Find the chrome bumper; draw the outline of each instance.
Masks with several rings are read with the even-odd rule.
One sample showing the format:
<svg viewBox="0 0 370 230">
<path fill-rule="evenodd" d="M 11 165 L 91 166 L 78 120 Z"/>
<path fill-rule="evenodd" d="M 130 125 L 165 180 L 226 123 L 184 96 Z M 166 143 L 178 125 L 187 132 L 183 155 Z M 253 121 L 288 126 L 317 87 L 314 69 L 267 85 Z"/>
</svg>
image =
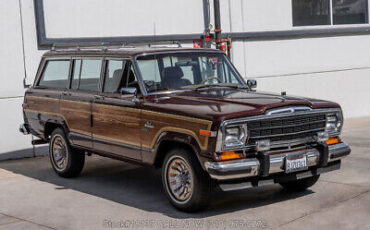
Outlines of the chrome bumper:
<svg viewBox="0 0 370 230">
<path fill-rule="evenodd" d="M 249 159 L 235 160 L 231 161 L 221 162 L 205 162 L 205 167 L 211 178 L 218 180 L 238 179 L 259 176 L 263 174 L 261 171 L 261 160 L 254 158 Z M 311 149 L 293 152 L 289 152 L 276 155 L 270 155 L 268 159 L 269 159 L 268 175 L 284 172 L 284 167 L 285 159 L 288 154 L 303 154 L 307 156 L 307 161 L 308 167 L 316 166 L 320 164 L 323 159 L 319 159 L 325 154 L 321 154 L 319 150 L 315 148 Z M 328 153 L 327 157 L 326 162 L 330 162 L 339 160 L 350 154 L 351 149 L 345 142 L 329 146 L 328 147 Z"/>
</svg>

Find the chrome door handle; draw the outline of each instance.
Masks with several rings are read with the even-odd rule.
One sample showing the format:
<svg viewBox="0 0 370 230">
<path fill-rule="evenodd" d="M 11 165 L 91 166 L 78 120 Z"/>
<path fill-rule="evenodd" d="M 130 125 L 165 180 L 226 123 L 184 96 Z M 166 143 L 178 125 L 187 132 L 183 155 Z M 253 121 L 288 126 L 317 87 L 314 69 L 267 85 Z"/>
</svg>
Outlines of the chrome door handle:
<svg viewBox="0 0 370 230">
<path fill-rule="evenodd" d="M 94 95 L 94 99 L 104 100 L 105 97 L 100 95 Z"/>
</svg>

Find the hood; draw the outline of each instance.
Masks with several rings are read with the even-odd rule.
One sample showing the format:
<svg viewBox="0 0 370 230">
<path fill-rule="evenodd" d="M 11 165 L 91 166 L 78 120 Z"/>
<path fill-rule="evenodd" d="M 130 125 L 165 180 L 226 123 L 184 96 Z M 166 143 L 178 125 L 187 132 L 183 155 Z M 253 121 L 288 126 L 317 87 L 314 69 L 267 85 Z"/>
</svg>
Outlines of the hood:
<svg viewBox="0 0 370 230">
<path fill-rule="evenodd" d="M 288 106 L 307 106 L 314 109 L 319 108 L 335 108 L 340 107 L 337 103 L 321 100 L 287 95 L 285 96 L 264 92 L 254 91 L 243 89 L 235 89 L 213 88 L 199 90 L 179 91 L 165 94 L 151 95 L 147 98 L 144 106 L 148 109 L 164 112 L 171 112 L 175 114 L 195 117 L 209 120 L 218 121 L 242 117 L 264 114 L 266 110 L 273 108 Z"/>
</svg>

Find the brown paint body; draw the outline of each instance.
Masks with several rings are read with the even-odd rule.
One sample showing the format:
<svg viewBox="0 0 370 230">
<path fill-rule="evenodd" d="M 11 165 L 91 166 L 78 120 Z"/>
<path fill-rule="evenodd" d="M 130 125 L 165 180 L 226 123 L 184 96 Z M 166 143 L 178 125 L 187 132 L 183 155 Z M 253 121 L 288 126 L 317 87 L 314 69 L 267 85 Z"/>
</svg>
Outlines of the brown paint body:
<svg viewBox="0 0 370 230">
<path fill-rule="evenodd" d="M 117 159 L 131 161 L 153 165 L 155 161 L 161 142 L 165 140 L 178 142 L 189 145 L 196 153 L 201 162 L 211 159 L 211 155 L 215 149 L 216 137 L 207 137 L 199 134 L 199 130 L 217 131 L 220 124 L 223 120 L 263 114 L 267 109 L 288 106 L 308 106 L 312 108 L 327 108 L 340 107 L 336 103 L 320 100 L 278 95 L 241 89 L 213 88 L 197 90 L 189 90 L 158 93 L 154 95 L 139 95 L 138 100 L 133 100 L 135 96 L 126 96 L 115 94 L 104 94 L 100 92 L 87 92 L 70 90 L 44 89 L 33 87 L 26 91 L 24 103 L 24 114 L 25 122 L 33 134 L 45 140 L 49 139 L 45 134 L 48 124 L 59 124 L 67 131 L 70 142 L 74 147 L 79 148 L 102 155 Z M 81 52 L 76 53 L 70 52 L 49 52 L 44 57 L 55 56 L 75 55 L 84 56 Z M 131 53 L 113 52 L 102 55 L 127 57 L 141 53 L 132 51 Z M 95 51 L 84 55 L 99 55 Z"/>
</svg>

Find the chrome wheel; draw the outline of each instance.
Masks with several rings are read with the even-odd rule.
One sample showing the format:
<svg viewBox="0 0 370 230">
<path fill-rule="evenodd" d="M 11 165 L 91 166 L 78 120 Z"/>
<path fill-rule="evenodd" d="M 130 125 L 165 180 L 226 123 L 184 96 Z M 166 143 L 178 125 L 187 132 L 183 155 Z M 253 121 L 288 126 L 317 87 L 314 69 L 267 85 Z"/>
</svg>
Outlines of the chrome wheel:
<svg viewBox="0 0 370 230">
<path fill-rule="evenodd" d="M 191 169 L 187 162 L 183 158 L 178 156 L 174 156 L 173 158 L 168 161 L 167 168 L 167 177 L 166 179 L 168 187 L 173 198 L 175 198 L 177 201 L 184 202 L 188 200 L 191 197 L 193 188 L 193 182 Z"/>
<path fill-rule="evenodd" d="M 57 135 L 55 135 L 52 140 L 51 145 L 51 154 L 52 160 L 54 164 L 58 170 L 63 170 L 66 168 L 67 164 L 68 156 L 67 152 L 67 148 L 66 144 L 64 140 L 61 136 Z"/>
</svg>

